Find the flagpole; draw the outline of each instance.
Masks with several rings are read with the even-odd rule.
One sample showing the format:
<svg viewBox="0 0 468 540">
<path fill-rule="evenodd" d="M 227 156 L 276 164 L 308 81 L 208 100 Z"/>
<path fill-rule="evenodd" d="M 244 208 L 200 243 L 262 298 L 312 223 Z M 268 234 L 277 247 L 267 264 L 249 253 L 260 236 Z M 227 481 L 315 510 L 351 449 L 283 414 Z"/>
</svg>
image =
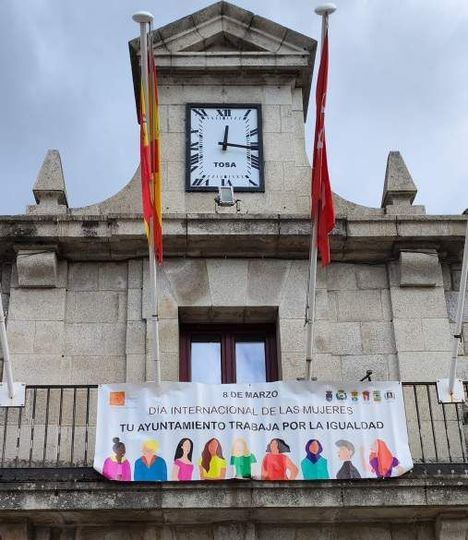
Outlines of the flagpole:
<svg viewBox="0 0 468 540">
<path fill-rule="evenodd" d="M 159 345 L 159 322 L 158 309 L 157 286 L 157 267 L 154 246 L 154 224 L 150 228 L 149 253 L 150 285 L 152 313 L 151 319 L 152 333 L 152 357 L 154 372 L 154 379 L 156 383 L 161 383 Z M 149 103 L 149 88 L 148 65 L 148 51 L 147 32 L 154 16 L 150 13 L 141 11 L 134 14 L 131 18 L 140 25 L 140 44 L 141 74 L 143 82 L 146 110 L 148 115 L 150 110 Z"/>
<path fill-rule="evenodd" d="M 4 381 L 6 382 L 8 391 L 9 398 L 12 399 L 15 397 L 15 392 L 13 376 L 6 330 L 4 310 L 3 309 L 3 305 L 1 287 L 0 288 L 0 342 L 3 353 L 3 359 Z"/>
<path fill-rule="evenodd" d="M 466 225 L 463 259 L 458 299 L 456 318 L 455 330 L 453 338 L 452 353 L 452 358 L 449 379 L 449 392 L 450 396 L 453 396 L 456 376 L 459 346 L 461 338 L 466 293 L 468 273 L 468 219 Z M 468 210 L 465 210 L 464 214 L 468 214 Z"/>
<path fill-rule="evenodd" d="M 316 294 L 316 283 L 318 259 L 317 238 L 317 221 L 314 217 L 313 221 L 311 235 L 309 261 L 309 270 L 307 294 L 306 312 L 305 316 L 306 326 L 306 365 L 307 369 L 306 376 L 306 380 L 311 380 L 315 375 L 315 369 L 312 369 L 313 355 L 313 345 L 314 333 Z"/>
<path fill-rule="evenodd" d="M 318 226 L 317 216 L 313 216 L 309 255 L 309 268 L 305 317 L 306 331 L 306 380 L 311 380 L 316 378 L 313 363 L 313 348 L 315 317 L 318 254 L 317 242 Z M 322 50 L 325 37 L 328 27 L 328 17 L 336 10 L 336 6 L 330 2 L 317 7 L 314 12 L 322 17 L 321 38 L 321 50 Z"/>
</svg>

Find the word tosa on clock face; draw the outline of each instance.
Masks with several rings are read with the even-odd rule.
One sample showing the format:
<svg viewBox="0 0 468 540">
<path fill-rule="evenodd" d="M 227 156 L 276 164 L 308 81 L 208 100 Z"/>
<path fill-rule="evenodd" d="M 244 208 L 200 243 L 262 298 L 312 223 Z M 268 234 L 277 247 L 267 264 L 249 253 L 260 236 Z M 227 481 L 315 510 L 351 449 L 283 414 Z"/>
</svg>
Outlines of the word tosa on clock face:
<svg viewBox="0 0 468 540">
<path fill-rule="evenodd" d="M 261 105 L 199 104 L 188 104 L 186 123 L 187 128 L 186 141 L 186 191 L 216 191 L 223 186 L 232 186 L 236 192 L 264 192 L 263 171 L 263 157 L 261 111 Z"/>
</svg>

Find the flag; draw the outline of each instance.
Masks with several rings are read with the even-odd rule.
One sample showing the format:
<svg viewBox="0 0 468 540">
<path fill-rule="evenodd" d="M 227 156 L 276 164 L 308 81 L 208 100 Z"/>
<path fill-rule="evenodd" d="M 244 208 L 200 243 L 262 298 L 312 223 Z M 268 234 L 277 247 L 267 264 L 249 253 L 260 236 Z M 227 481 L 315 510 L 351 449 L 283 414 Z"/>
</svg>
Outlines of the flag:
<svg viewBox="0 0 468 540">
<path fill-rule="evenodd" d="M 160 140 L 160 129 L 158 99 L 157 73 L 151 43 L 148 52 L 148 93 L 149 111 L 146 110 L 146 99 L 143 76 L 141 79 L 140 120 L 140 153 L 143 211 L 146 233 L 149 241 L 153 246 L 158 263 L 162 263 L 163 259 L 162 199 L 162 186 Z"/>
<path fill-rule="evenodd" d="M 312 218 L 317 220 L 317 247 L 321 257 L 322 266 L 328 265 L 331 261 L 329 235 L 335 225 L 335 214 L 333 196 L 331 188 L 328 168 L 325 133 L 325 112 L 328 77 L 328 28 L 323 40 L 316 92 L 316 121 L 313 157 L 312 180 Z"/>
</svg>

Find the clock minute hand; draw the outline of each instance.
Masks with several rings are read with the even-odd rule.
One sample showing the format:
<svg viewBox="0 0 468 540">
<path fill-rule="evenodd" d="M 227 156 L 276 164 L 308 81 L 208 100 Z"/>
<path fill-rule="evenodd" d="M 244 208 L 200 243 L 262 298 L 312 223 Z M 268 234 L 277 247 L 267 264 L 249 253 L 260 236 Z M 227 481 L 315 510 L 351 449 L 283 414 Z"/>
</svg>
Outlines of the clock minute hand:
<svg viewBox="0 0 468 540">
<path fill-rule="evenodd" d="M 229 125 L 226 125 L 225 128 L 223 142 L 219 144 L 222 144 L 222 150 L 225 151 L 227 150 L 228 141 L 227 143 L 228 137 Z"/>
<path fill-rule="evenodd" d="M 239 148 L 244 148 L 254 150 L 258 150 L 258 146 L 252 145 L 245 145 L 230 143 L 218 142 L 218 144 L 223 146 L 223 150 L 226 145 L 227 148 L 227 146 Z"/>
</svg>

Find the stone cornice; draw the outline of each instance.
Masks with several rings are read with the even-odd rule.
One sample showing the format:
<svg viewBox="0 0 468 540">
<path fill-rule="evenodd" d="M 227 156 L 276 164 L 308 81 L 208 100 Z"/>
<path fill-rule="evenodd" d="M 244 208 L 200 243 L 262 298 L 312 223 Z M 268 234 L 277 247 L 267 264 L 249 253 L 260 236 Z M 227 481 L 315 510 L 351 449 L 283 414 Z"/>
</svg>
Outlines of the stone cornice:
<svg viewBox="0 0 468 540">
<path fill-rule="evenodd" d="M 0 487 L 1 499 L 0 514 L 4 520 L 12 516 L 16 518 L 33 516 L 33 512 L 42 511 L 43 523 L 54 523 L 59 512 L 67 512 L 69 522 L 74 522 L 84 511 L 94 523 L 112 522 L 119 513 L 125 512 L 126 519 L 151 519 L 155 522 L 175 523 L 212 522 L 213 517 L 224 516 L 228 510 L 230 520 L 254 519 L 259 522 L 284 521 L 291 523 L 315 522 L 333 520 L 338 515 L 344 520 L 367 519 L 371 510 L 373 519 L 396 518 L 413 518 L 423 512 L 426 519 L 438 515 L 443 507 L 444 513 L 455 515 L 466 512 L 468 501 L 467 476 L 453 475 L 449 477 L 401 478 L 387 481 L 345 482 L 275 482 L 235 481 L 206 483 L 128 484 L 77 479 L 73 481 L 42 480 L 29 482 L 3 481 Z"/>
<path fill-rule="evenodd" d="M 164 221 L 166 255 L 184 257 L 261 257 L 306 258 L 309 246 L 310 220 L 305 216 L 290 215 L 170 214 Z M 35 215 L 0 216 L 0 253 L 13 253 L 15 246 L 56 244 L 60 253 L 67 258 L 96 260 L 141 257 L 146 256 L 146 240 L 140 215 L 109 214 L 105 216 L 99 215 L 79 216 L 73 215 L 57 216 Z M 437 249 L 443 258 L 458 258 L 465 232 L 465 218 L 461 216 L 388 216 L 339 217 L 332 238 L 332 254 L 334 260 L 372 261 L 392 258 L 401 249 Z"/>
</svg>

